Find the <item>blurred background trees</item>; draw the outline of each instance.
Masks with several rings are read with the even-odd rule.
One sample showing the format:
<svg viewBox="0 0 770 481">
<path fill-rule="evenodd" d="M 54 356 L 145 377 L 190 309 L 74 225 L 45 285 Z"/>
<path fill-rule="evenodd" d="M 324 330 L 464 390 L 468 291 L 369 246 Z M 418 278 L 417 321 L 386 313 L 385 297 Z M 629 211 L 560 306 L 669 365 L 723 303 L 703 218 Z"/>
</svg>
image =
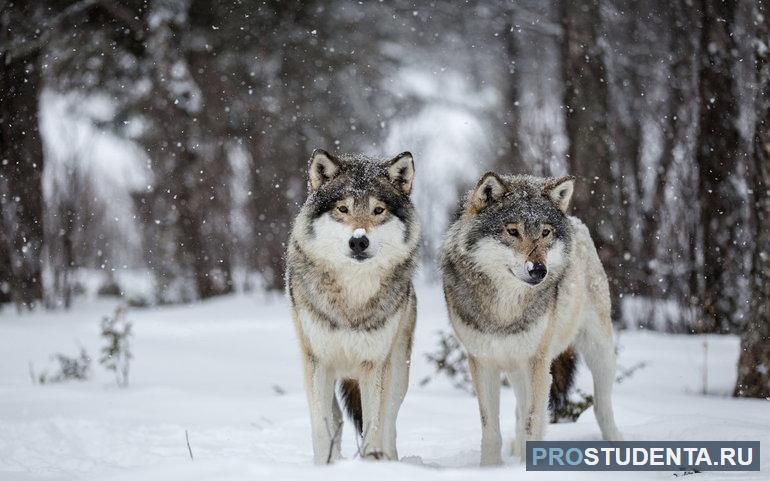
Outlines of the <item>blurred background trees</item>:
<svg viewBox="0 0 770 481">
<path fill-rule="evenodd" d="M 68 306 L 83 287 L 83 272 L 96 272 L 119 292 L 130 290 L 130 273 L 147 272 L 152 280 L 150 303 L 184 302 L 251 288 L 282 289 L 284 243 L 293 217 L 304 199 L 306 161 L 314 147 L 386 156 L 408 149 L 416 155 L 415 201 L 425 228 L 422 254 L 426 278 L 435 278 L 434 256 L 459 197 L 484 170 L 579 176 L 573 211 L 589 224 L 612 283 L 616 319 L 622 326 L 684 332 L 740 332 L 758 318 L 767 319 L 765 207 L 767 153 L 763 151 L 767 109 L 765 50 L 768 43 L 763 3 L 746 0 L 604 0 L 437 3 L 313 1 L 92 0 L 0 3 L 0 302 L 19 306 Z"/>
<path fill-rule="evenodd" d="M 749 158 L 749 179 L 753 221 L 757 231 L 754 239 L 753 266 L 750 282 L 749 313 L 742 338 L 741 349 L 735 395 L 768 399 L 770 395 L 770 314 L 770 47 L 770 1 L 759 0 L 752 13 L 756 29 L 754 43 L 754 64 L 756 69 L 758 85 L 756 105 L 756 121 L 753 139 L 753 152 Z"/>
</svg>

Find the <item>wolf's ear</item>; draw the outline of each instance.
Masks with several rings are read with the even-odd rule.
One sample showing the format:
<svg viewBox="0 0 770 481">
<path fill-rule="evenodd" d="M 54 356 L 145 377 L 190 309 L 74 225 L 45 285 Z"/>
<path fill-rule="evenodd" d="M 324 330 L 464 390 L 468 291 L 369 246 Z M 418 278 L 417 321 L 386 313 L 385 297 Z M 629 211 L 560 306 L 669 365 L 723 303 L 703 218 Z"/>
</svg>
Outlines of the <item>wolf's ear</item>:
<svg viewBox="0 0 770 481">
<path fill-rule="evenodd" d="M 340 161 L 327 152 L 321 149 L 316 149 L 312 154 L 309 163 L 309 187 L 311 192 L 315 192 L 324 184 L 336 176 L 340 170 Z"/>
<path fill-rule="evenodd" d="M 573 176 L 564 176 L 564 177 L 548 179 L 543 188 L 543 193 L 549 197 L 562 211 L 566 213 L 573 193 L 575 177 Z"/>
<path fill-rule="evenodd" d="M 470 202 L 470 206 L 473 212 L 478 212 L 490 205 L 500 200 L 507 191 L 504 181 L 498 175 L 493 172 L 486 172 L 479 181 L 471 195 Z"/>
<path fill-rule="evenodd" d="M 398 189 L 406 195 L 409 195 L 411 191 L 415 171 L 412 154 L 409 152 L 403 152 L 388 162 L 388 176 L 391 183 Z"/>
</svg>

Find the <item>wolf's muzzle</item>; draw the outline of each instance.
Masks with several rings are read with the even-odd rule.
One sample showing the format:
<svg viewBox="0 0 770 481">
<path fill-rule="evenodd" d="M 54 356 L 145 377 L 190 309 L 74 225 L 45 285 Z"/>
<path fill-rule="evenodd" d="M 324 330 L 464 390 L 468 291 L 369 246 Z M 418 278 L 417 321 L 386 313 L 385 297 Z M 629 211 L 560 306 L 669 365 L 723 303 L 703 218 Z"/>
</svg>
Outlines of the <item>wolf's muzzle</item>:
<svg viewBox="0 0 770 481">
<path fill-rule="evenodd" d="M 370 244 L 369 239 L 365 235 L 358 237 L 354 236 L 350 238 L 349 242 L 349 246 L 352 252 L 352 257 L 358 260 L 366 260 L 369 256 L 365 253 Z"/>
<path fill-rule="evenodd" d="M 527 265 L 527 271 L 530 277 L 530 284 L 537 284 L 541 282 L 546 276 L 547 272 L 546 266 L 540 263 L 532 263 Z"/>
</svg>

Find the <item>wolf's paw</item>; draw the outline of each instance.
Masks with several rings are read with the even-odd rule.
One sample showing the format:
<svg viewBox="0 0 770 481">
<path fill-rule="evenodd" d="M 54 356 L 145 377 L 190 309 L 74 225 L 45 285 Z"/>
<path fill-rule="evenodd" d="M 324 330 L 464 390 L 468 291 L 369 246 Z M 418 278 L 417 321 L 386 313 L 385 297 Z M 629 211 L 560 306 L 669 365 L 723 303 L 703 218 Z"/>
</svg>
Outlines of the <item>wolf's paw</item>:
<svg viewBox="0 0 770 481">
<path fill-rule="evenodd" d="M 364 459 L 369 460 L 388 460 L 389 458 L 384 452 L 380 451 L 367 451 L 363 456 Z"/>
<path fill-rule="evenodd" d="M 339 450 L 332 448 L 331 453 L 327 452 L 323 454 L 314 455 L 314 464 L 319 465 L 323 465 L 332 464 L 343 459 L 344 459 L 341 454 Z"/>
<path fill-rule="evenodd" d="M 519 440 L 518 438 L 512 442 L 510 452 L 511 456 L 523 462 L 525 461 L 525 445 L 526 439 Z"/>
<path fill-rule="evenodd" d="M 502 465 L 502 460 L 499 452 L 497 453 L 491 453 L 487 455 L 482 453 L 480 461 L 480 466 L 497 466 Z"/>
</svg>

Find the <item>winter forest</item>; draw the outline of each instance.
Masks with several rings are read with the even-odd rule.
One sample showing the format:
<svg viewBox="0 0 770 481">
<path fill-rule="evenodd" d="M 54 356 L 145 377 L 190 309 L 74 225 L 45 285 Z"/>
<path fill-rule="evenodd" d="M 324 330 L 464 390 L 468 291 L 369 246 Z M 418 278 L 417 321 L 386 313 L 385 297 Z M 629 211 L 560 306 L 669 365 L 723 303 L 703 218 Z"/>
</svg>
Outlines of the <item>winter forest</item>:
<svg viewBox="0 0 770 481">
<path fill-rule="evenodd" d="M 721 404 L 732 411 L 733 396 L 770 399 L 770 2 L 763 0 L 646 0 L 396 1 L 0 0 L 0 327 L 6 322 L 2 364 L 23 348 L 25 323 L 45 338 L 44 323 L 89 316 L 90 326 L 122 304 L 153 332 L 156 312 L 184 331 L 183 312 L 191 312 L 191 325 L 216 324 L 236 309 L 245 324 L 250 310 L 290 326 L 282 300 L 285 247 L 291 224 L 307 194 L 307 161 L 315 148 L 388 157 L 409 149 L 414 156 L 416 175 L 412 197 L 422 225 L 419 282 L 434 298 L 419 301 L 443 317 L 437 266 L 438 249 L 461 197 L 485 171 L 577 176 L 572 212 L 588 225 L 610 280 L 615 327 L 645 349 L 638 360 L 645 364 L 674 339 L 671 350 L 693 350 L 686 364 L 695 391 L 701 391 L 701 375 L 720 385 Z M 299 407 L 304 402 L 298 376 L 287 387 L 277 376 L 266 381 L 276 404 L 284 390 Z M 37 357 L 70 348 L 78 330 L 56 322 L 59 344 L 46 344 Z M 13 460 L 24 458 L 0 437 L 0 470 L 15 471 Z M 415 358 L 436 347 L 435 329 L 448 329 L 442 317 L 415 348 Z M 5 386 L 14 375 L 25 378 L 32 355 L 19 354 L 20 367 L 2 368 Z M 25 427 L 10 420 L 13 400 L 0 409 L 0 430 Z M 143 362 L 169 362 L 158 353 L 136 354 L 136 377 Z M 467 405 L 469 437 L 478 436 L 472 400 Z M 115 466 L 148 464 L 138 455 L 112 461 Z M 748 411 L 768 414 L 768 405 L 750 404 Z M 703 356 L 716 356 L 709 374 Z M 248 376 L 258 376 L 260 366 L 247 366 Z M 79 466 L 64 473 L 94 474 Z M 280 349 L 295 352 L 294 340 L 288 341 Z M 309 444 L 302 427 L 295 436 Z M 201 340 L 199 355 L 209 356 Z"/>
</svg>

